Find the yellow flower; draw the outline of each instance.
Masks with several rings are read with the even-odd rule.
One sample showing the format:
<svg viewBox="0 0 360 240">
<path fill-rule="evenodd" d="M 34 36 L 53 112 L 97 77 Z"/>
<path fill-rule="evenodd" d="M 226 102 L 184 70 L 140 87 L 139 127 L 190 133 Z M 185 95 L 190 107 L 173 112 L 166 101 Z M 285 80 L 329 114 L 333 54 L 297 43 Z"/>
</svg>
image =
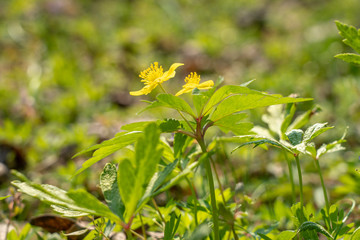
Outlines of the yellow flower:
<svg viewBox="0 0 360 240">
<path fill-rule="evenodd" d="M 176 63 L 172 64 L 169 70 L 164 73 L 163 70 L 162 66 L 158 66 L 158 62 L 154 62 L 149 68 L 145 70 L 140 73 L 139 77 L 142 78 L 141 82 L 144 82 L 145 85 L 141 90 L 137 91 L 130 92 L 130 95 L 137 96 L 142 95 L 146 95 L 148 94 L 160 84 L 166 81 L 175 76 L 175 69 L 185 64 L 180 63 Z"/>
<path fill-rule="evenodd" d="M 205 82 L 200 84 L 200 75 L 196 75 L 198 74 L 196 73 L 191 72 L 185 79 L 186 84 L 182 87 L 183 89 L 178 92 L 177 92 L 175 96 L 178 96 L 184 93 L 190 92 L 191 91 L 195 88 L 202 89 L 211 89 L 209 88 L 213 87 L 214 83 L 212 80 L 205 81 Z"/>
</svg>

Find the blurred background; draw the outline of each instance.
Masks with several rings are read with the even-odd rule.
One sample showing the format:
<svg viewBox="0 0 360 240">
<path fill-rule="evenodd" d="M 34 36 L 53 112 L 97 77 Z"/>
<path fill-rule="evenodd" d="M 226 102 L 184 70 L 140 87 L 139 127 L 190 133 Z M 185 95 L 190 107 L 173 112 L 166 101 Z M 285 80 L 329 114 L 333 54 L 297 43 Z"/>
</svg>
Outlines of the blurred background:
<svg viewBox="0 0 360 240">
<path fill-rule="evenodd" d="M 336 127 L 319 139 L 324 142 L 330 142 L 340 138 L 346 127 L 350 126 L 345 151 L 325 157 L 323 165 L 333 202 L 346 196 L 360 196 L 359 175 L 354 171 L 358 165 L 360 134 L 359 67 L 334 59 L 335 54 L 353 51 L 342 42 L 334 21 L 338 20 L 360 28 L 359 2 L 355 0 L 336 1 L 332 0 L 270 0 L 266 1 L 228 0 L 221 1 L 205 0 L 192 1 L 188 0 L 125 0 L 121 1 L 109 0 L 94 1 L 86 0 L 2 0 L 0 4 L 0 174 L 2 197 L 8 190 L 10 177 L 9 169 L 14 168 L 22 171 L 33 180 L 65 188 L 85 186 L 96 195 L 97 190 L 98 174 L 105 161 L 99 164 L 99 171 L 92 169 L 69 182 L 70 177 L 88 156 L 70 159 L 77 152 L 112 136 L 126 123 L 156 116 L 166 117 L 166 111 L 135 115 L 144 104 L 140 100 L 154 100 L 157 91 L 142 97 L 129 96 L 128 92 L 142 88 L 138 74 L 156 60 L 167 70 L 172 63 L 179 62 L 186 64 L 177 70 L 177 77 L 164 85 L 172 94 L 178 91 L 186 75 L 192 71 L 199 72 L 203 81 L 224 76 L 226 84 L 240 84 L 256 78 L 250 87 L 258 90 L 285 95 L 295 93 L 302 97 L 312 97 L 315 101 L 299 106 L 299 113 L 319 104 L 323 111 L 313 117 L 312 122 L 327 122 Z M 247 182 L 244 192 L 249 195 L 260 191 L 263 201 L 284 195 L 290 188 L 286 174 L 277 174 L 279 169 L 286 172 L 286 166 L 278 151 L 259 149 L 244 159 L 232 156 L 239 167 L 235 174 L 236 182 Z M 320 187 L 317 177 L 312 181 L 313 162 L 308 160 L 307 191 L 310 199 L 316 192 L 311 186 Z M 253 112 L 249 118 L 257 124 L 265 126 L 259 117 L 266 109 Z M 37 213 L 24 211 L 23 218 Z M 278 186 L 283 183 L 287 190 Z M 261 186 L 265 179 L 268 185 Z"/>
</svg>

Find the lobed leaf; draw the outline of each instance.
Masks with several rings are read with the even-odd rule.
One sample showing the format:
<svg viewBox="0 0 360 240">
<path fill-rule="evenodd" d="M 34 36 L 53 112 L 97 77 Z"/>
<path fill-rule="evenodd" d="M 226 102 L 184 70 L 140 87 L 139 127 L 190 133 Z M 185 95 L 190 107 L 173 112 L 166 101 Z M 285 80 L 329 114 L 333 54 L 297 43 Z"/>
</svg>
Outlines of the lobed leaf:
<svg viewBox="0 0 360 240">
<path fill-rule="evenodd" d="M 333 238 L 331 234 L 326 231 L 322 226 L 317 223 L 312 222 L 310 221 L 306 221 L 301 224 L 298 231 L 299 233 L 302 232 L 314 230 L 317 232 L 322 234 L 326 236 L 326 237 Z"/>
<path fill-rule="evenodd" d="M 328 124 L 326 123 L 316 123 L 308 128 L 305 132 L 303 138 L 303 142 L 307 143 L 316 137 L 330 129 L 334 128 L 332 127 L 324 127 Z"/>
<path fill-rule="evenodd" d="M 339 33 L 343 38 L 344 36 L 344 43 L 348 45 L 353 48 L 353 49 L 359 53 L 360 53 L 360 32 L 354 27 L 353 26 L 342 23 L 339 21 L 335 21 L 336 24 L 339 31 Z"/>
<path fill-rule="evenodd" d="M 335 55 L 335 57 L 347 62 L 350 63 L 360 64 L 360 55 L 352 53 L 342 53 L 344 54 L 339 54 Z"/>
</svg>

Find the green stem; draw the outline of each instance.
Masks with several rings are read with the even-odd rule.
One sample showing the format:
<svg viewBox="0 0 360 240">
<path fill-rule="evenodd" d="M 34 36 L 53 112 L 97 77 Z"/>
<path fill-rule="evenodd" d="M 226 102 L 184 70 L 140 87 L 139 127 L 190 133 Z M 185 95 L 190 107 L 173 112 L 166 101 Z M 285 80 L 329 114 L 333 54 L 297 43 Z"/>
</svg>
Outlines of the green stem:
<svg viewBox="0 0 360 240">
<path fill-rule="evenodd" d="M 294 154 L 297 166 L 299 180 L 300 194 L 300 200 L 302 211 L 304 210 L 304 205 L 303 190 L 303 186 L 302 177 L 301 168 L 298 155 L 297 153 L 295 156 Z"/>
<path fill-rule="evenodd" d="M 195 221 L 195 225 L 197 226 L 199 225 L 198 223 L 197 212 L 197 208 L 198 202 L 197 197 L 196 195 L 194 186 L 193 186 L 187 176 L 186 179 L 186 180 L 191 190 L 194 201 L 194 209 L 193 207 Z"/>
<path fill-rule="evenodd" d="M 291 184 L 292 193 L 292 197 L 293 205 L 296 201 L 295 185 L 293 175 L 293 171 L 291 162 L 286 153 L 284 153 L 286 161 L 287 161 L 289 173 L 289 176 Z"/>
<path fill-rule="evenodd" d="M 145 229 L 142 217 L 141 213 L 139 213 L 139 217 L 141 222 L 141 226 L 143 234 L 143 239 L 146 240 L 147 240 L 146 232 Z"/>
<path fill-rule="evenodd" d="M 209 156 L 210 161 L 213 167 L 215 174 L 215 176 L 217 180 L 221 194 L 221 195 L 224 205 L 226 204 L 225 197 L 223 192 L 223 188 L 221 183 L 220 180 L 218 173 L 216 169 L 215 163 L 214 162 L 211 156 Z"/>
<path fill-rule="evenodd" d="M 160 217 L 162 222 L 164 223 L 162 224 L 166 224 L 166 222 L 161 212 L 160 211 L 160 210 L 157 205 L 155 200 L 153 199 L 155 198 L 152 198 L 152 202 Z"/>
<path fill-rule="evenodd" d="M 131 232 L 131 229 L 126 229 L 128 230 L 125 230 L 127 237 L 127 239 L 132 240 L 133 238 L 133 236 Z"/>
<path fill-rule="evenodd" d="M 327 213 L 329 217 L 329 215 L 330 205 L 326 189 L 323 178 L 320 166 L 319 161 L 318 159 L 314 158 L 315 163 L 317 167 L 318 173 L 320 177 L 322 187 L 325 201 Z"/>
<path fill-rule="evenodd" d="M 210 163 L 210 159 L 206 159 L 204 162 L 205 167 L 207 175 L 208 182 L 210 191 L 211 202 L 212 210 L 213 222 L 214 226 L 213 230 L 214 234 L 214 239 L 216 240 L 220 240 L 219 235 L 219 231 L 218 212 L 216 202 L 215 193 L 214 182 Z M 199 138 L 201 139 L 197 139 L 198 142 L 203 152 L 203 153 L 207 153 L 206 147 L 203 138 Z"/>
</svg>

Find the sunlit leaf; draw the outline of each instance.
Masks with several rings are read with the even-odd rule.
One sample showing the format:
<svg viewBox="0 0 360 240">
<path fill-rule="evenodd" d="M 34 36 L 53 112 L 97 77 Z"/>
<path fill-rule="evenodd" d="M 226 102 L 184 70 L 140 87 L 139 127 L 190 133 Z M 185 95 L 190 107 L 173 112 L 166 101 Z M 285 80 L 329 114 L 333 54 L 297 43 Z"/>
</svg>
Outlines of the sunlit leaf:
<svg viewBox="0 0 360 240">
<path fill-rule="evenodd" d="M 271 95 L 263 93 L 264 94 L 255 93 L 248 93 L 250 94 L 237 95 L 233 95 L 228 97 L 221 102 L 213 113 L 210 118 L 214 122 L 218 120 L 236 112 L 262 107 L 279 104 L 307 101 L 312 99 L 299 98 L 283 97 L 280 95 Z"/>
<path fill-rule="evenodd" d="M 123 215 L 125 210 L 125 208 L 121 198 L 118 186 L 117 177 L 117 170 L 115 165 L 110 163 L 106 164 L 100 177 L 100 186 L 104 196 L 106 202 L 111 211 L 122 219 L 123 219 Z"/>
<path fill-rule="evenodd" d="M 150 179 L 157 170 L 157 165 L 161 157 L 162 149 L 158 144 L 159 142 L 160 132 L 156 124 L 150 124 L 145 128 L 141 138 L 140 136 L 135 147 L 135 161 L 131 161 L 127 159 L 123 160 L 119 163 L 118 176 L 118 183 L 121 197 L 125 206 L 125 220 L 128 221 L 135 211 L 139 200 L 141 199 L 150 180 Z"/>
</svg>

